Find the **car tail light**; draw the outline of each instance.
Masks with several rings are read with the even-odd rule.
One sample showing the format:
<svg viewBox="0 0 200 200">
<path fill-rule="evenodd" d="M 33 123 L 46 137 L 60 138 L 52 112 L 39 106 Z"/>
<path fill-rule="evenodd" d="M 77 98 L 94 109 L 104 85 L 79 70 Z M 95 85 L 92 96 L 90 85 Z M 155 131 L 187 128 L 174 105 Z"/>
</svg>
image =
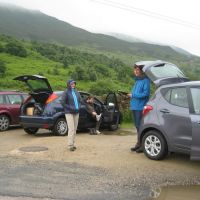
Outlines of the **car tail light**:
<svg viewBox="0 0 200 200">
<path fill-rule="evenodd" d="M 43 126 L 42 126 L 44 129 L 48 129 L 49 127 L 49 125 L 47 124 L 43 124 Z"/>
<path fill-rule="evenodd" d="M 48 98 L 45 104 L 47 104 L 53 101 L 58 98 L 58 97 L 59 96 L 54 93 L 52 93 Z"/>
<path fill-rule="evenodd" d="M 147 106 L 144 106 L 143 113 L 142 112 L 143 116 L 144 116 L 148 114 L 152 109 L 153 111 L 153 107 L 149 105 L 145 105 Z"/>
</svg>

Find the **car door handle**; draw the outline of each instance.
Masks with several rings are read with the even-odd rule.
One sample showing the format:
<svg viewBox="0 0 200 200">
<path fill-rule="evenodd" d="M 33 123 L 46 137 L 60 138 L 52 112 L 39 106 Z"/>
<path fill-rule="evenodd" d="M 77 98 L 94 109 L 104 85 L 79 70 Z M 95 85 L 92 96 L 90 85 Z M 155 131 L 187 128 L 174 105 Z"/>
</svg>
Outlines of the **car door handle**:
<svg viewBox="0 0 200 200">
<path fill-rule="evenodd" d="M 167 109 L 161 109 L 160 112 L 165 113 L 169 113 L 171 112 Z"/>
</svg>

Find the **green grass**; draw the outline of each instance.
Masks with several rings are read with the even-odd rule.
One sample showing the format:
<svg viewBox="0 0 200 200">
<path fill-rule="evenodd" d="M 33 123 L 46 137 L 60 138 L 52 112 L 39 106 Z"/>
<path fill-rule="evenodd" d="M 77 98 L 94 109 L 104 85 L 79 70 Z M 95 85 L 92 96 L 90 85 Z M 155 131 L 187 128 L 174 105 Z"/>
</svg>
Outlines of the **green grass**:
<svg viewBox="0 0 200 200">
<path fill-rule="evenodd" d="M 135 128 L 133 123 L 131 122 L 122 122 L 121 126 L 119 127 L 124 128 L 133 129 L 134 131 Z"/>
</svg>

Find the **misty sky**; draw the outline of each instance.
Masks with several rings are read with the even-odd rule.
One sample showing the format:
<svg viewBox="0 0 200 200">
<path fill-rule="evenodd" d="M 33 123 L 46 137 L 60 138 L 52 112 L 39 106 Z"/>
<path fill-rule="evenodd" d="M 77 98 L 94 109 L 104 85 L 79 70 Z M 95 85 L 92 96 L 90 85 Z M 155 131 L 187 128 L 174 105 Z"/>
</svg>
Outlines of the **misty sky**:
<svg viewBox="0 0 200 200">
<path fill-rule="evenodd" d="M 197 0 L 140 0 L 64 0 L 0 0 L 0 2 L 12 3 L 26 8 L 39 10 L 44 13 L 50 15 L 67 22 L 73 25 L 87 30 L 93 32 L 107 33 L 110 32 L 120 33 L 132 36 L 144 40 L 162 44 L 173 45 L 184 49 L 192 53 L 200 56 L 200 22 L 199 1 Z"/>
</svg>

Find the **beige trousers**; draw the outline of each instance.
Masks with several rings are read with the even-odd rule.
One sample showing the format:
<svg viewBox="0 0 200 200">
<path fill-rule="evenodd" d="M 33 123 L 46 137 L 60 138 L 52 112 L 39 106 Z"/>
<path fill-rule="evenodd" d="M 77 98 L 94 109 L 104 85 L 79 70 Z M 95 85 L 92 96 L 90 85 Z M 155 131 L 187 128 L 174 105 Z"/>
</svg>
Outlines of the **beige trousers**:
<svg viewBox="0 0 200 200">
<path fill-rule="evenodd" d="M 77 126 L 78 126 L 79 114 L 65 114 L 66 119 L 68 126 L 68 146 L 69 148 L 75 146 L 75 141 Z"/>
</svg>

